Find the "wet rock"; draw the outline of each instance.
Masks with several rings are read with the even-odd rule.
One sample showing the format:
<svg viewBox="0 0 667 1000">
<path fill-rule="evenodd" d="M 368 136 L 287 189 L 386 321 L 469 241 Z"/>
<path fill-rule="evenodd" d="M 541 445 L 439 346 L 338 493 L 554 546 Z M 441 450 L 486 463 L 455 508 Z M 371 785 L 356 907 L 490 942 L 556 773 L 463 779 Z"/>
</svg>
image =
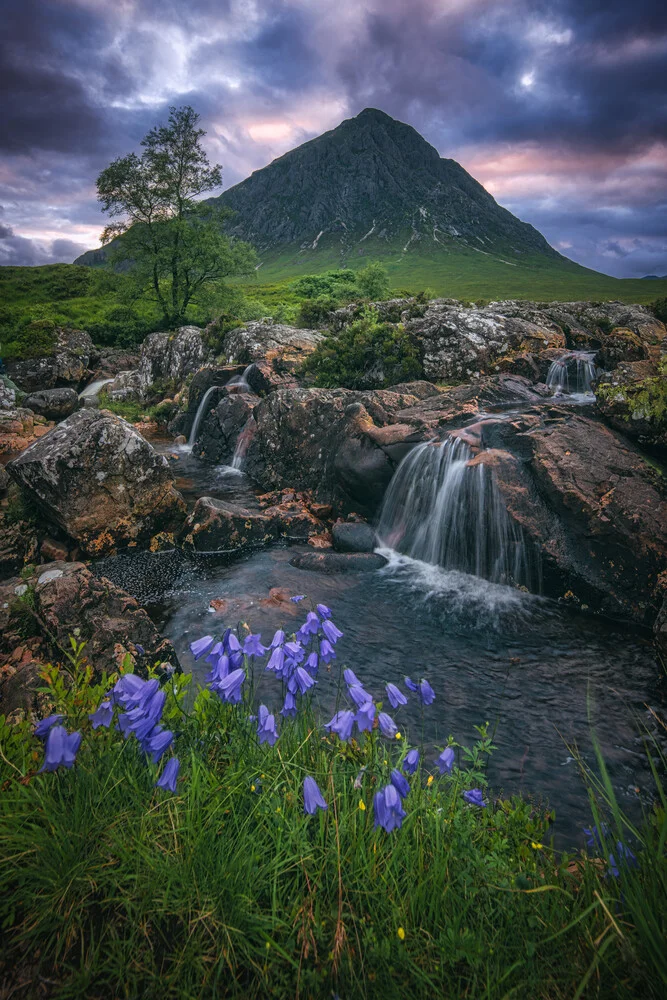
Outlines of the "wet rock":
<svg viewBox="0 0 667 1000">
<path fill-rule="evenodd" d="M 387 392 L 413 396 L 420 400 L 430 398 L 438 395 L 442 391 L 431 382 L 424 380 L 417 380 L 409 383 L 401 383 L 388 387 Z"/>
<path fill-rule="evenodd" d="M 0 465 L 0 495 L 4 495 L 8 488 L 11 481 L 9 476 L 4 466 Z"/>
<path fill-rule="evenodd" d="M 8 712 L 20 707 L 28 710 L 35 704 L 37 671 L 46 663 L 63 661 L 71 650 L 70 637 L 86 643 L 84 655 L 93 668 L 96 679 L 102 671 L 117 671 L 128 654 L 137 672 L 145 676 L 147 666 L 166 663 L 180 670 L 177 657 L 171 642 L 161 636 L 146 612 L 130 595 L 107 579 L 95 577 L 82 563 L 55 562 L 38 568 L 34 576 L 26 581 L 15 578 L 0 586 L 0 712 Z M 20 601 L 18 592 L 24 585 L 31 596 L 30 602 Z"/>
<path fill-rule="evenodd" d="M 316 331 L 300 329 L 280 324 L 263 321 L 248 322 L 245 326 L 229 331 L 223 338 L 222 353 L 229 363 L 242 363 L 247 364 L 260 359 L 270 359 L 279 356 L 285 360 L 299 360 L 314 350 L 323 338 L 322 334 Z"/>
<path fill-rule="evenodd" d="M 605 337 L 616 328 L 624 328 L 636 334 L 646 345 L 659 345 L 667 334 L 664 324 L 655 317 L 648 307 L 618 302 L 593 303 L 589 302 L 562 302 L 540 303 L 517 300 L 490 302 L 487 308 L 494 312 L 539 324 L 546 318 L 559 327 L 565 335 L 568 349 L 599 349 Z"/>
<path fill-rule="evenodd" d="M 9 378 L 22 390 L 29 393 L 41 390 L 70 386 L 76 388 L 80 387 L 87 377 L 91 358 L 95 354 L 96 350 L 90 337 L 85 331 L 62 329 L 55 331 L 55 342 L 52 354 L 45 356 L 7 363 L 6 368 Z"/>
<path fill-rule="evenodd" d="M 100 348 L 95 362 L 96 366 L 95 377 L 100 378 L 113 377 L 121 373 L 136 370 L 139 363 L 139 352 L 126 348 Z"/>
<path fill-rule="evenodd" d="M 65 543 L 46 536 L 42 541 L 40 547 L 40 554 L 45 562 L 62 562 L 67 561 L 69 554 L 69 546 Z"/>
<path fill-rule="evenodd" d="M 8 471 L 30 500 L 37 504 L 49 520 L 78 542 L 89 555 L 101 555 L 120 546 L 144 544 L 158 531 L 171 531 L 180 526 L 185 510 L 184 502 L 173 486 L 173 478 L 167 463 L 130 424 L 109 412 L 85 409 L 77 411 L 52 430 L 47 437 L 35 443 L 8 465 Z"/>
<path fill-rule="evenodd" d="M 5 410 L 14 410 L 17 405 L 17 397 L 21 395 L 21 391 L 7 377 L 0 375 L 0 411 Z"/>
<path fill-rule="evenodd" d="M 667 359 L 660 365 L 651 360 L 632 362 L 621 362 L 611 371 L 602 373 L 595 387 L 597 408 L 608 424 L 641 445 L 655 450 L 667 456 Z"/>
<path fill-rule="evenodd" d="M 113 380 L 104 387 L 104 392 L 111 401 L 118 402 L 139 401 L 142 397 L 142 386 L 138 371 L 133 370 L 120 372 Z"/>
<path fill-rule="evenodd" d="M 138 381 L 143 398 L 155 383 L 159 383 L 162 395 L 164 389 L 181 383 L 187 376 L 203 367 L 209 356 L 209 351 L 203 341 L 202 330 L 193 326 L 186 326 L 175 332 L 162 332 L 150 334 L 142 344 L 138 370 Z"/>
<path fill-rule="evenodd" d="M 79 400 L 77 392 L 71 388 L 56 388 L 43 390 L 30 395 L 25 399 L 24 403 L 27 408 L 49 420 L 57 421 L 64 419 L 73 413 L 78 408 Z"/>
<path fill-rule="evenodd" d="M 34 414 L 32 410 L 22 407 L 14 410 L 0 410 L 0 454 L 10 454 L 22 451 L 49 431 L 54 424 L 47 422 L 44 417 Z"/>
<path fill-rule="evenodd" d="M 660 575 L 655 593 L 656 600 L 659 604 L 661 597 L 660 609 L 656 618 L 653 629 L 655 643 L 657 648 L 664 658 L 667 659 L 667 571 Z"/>
<path fill-rule="evenodd" d="M 549 347 L 565 347 L 565 338 L 562 330 L 545 316 L 540 324 L 493 311 L 489 308 L 466 308 L 439 300 L 431 301 L 422 318 L 410 319 L 405 325 L 406 332 L 418 343 L 423 359 L 424 373 L 428 379 L 453 383 L 468 381 L 491 371 L 495 361 L 513 351 L 533 351 Z"/>
<path fill-rule="evenodd" d="M 605 369 L 613 369 L 620 361 L 639 361 L 645 359 L 649 356 L 649 349 L 647 345 L 638 334 L 629 329 L 618 328 L 613 330 L 610 335 L 602 337 L 602 345 L 596 356 L 596 361 L 599 366 Z"/>
<path fill-rule="evenodd" d="M 237 392 L 230 393 L 223 387 L 218 397 L 217 406 L 214 401 L 212 406 L 202 417 L 193 452 L 204 460 L 216 464 L 231 464 L 240 436 L 253 414 L 258 398 L 251 393 Z"/>
<path fill-rule="evenodd" d="M 499 372 L 515 374 L 526 378 L 532 382 L 536 382 L 545 380 L 541 376 L 540 366 L 534 355 L 528 352 L 521 352 L 501 358 L 493 365 L 494 370 Z"/>
<path fill-rule="evenodd" d="M 291 565 L 300 569 L 329 574 L 352 572 L 370 572 L 380 569 L 387 564 L 387 558 L 375 553 L 346 553 L 327 551 L 319 552 L 311 551 L 296 554 L 290 561 Z"/>
<path fill-rule="evenodd" d="M 187 405 L 170 422 L 168 426 L 171 433 L 189 435 L 198 409 L 207 392 L 217 386 L 221 389 L 233 378 L 243 374 L 244 366 L 238 365 L 205 367 L 195 373 L 187 391 Z M 210 409 L 214 409 L 220 397 L 220 393 L 212 391 L 209 397 Z"/>
<path fill-rule="evenodd" d="M 20 522 L 9 524 L 2 522 L 0 526 L 0 578 L 4 578 L 21 570 L 23 566 L 37 560 L 38 546 L 38 540 L 34 526 L 26 522 Z"/>
<path fill-rule="evenodd" d="M 247 508 L 210 497 L 201 497 L 188 517 L 180 533 L 178 540 L 184 550 L 199 552 L 229 552 L 263 546 L 276 538 L 275 519 L 260 510 Z"/>
<path fill-rule="evenodd" d="M 332 531 L 333 547 L 337 552 L 350 553 L 369 553 L 374 551 L 378 543 L 377 536 L 373 528 L 365 522 L 345 522 L 339 521 L 333 525 Z"/>
<path fill-rule="evenodd" d="M 250 366 L 247 372 L 246 379 L 251 390 L 259 395 L 263 395 L 281 388 L 295 388 L 299 384 L 294 374 L 287 369 L 286 365 L 279 358 L 272 361 L 264 359 L 259 359 Z"/>
</svg>

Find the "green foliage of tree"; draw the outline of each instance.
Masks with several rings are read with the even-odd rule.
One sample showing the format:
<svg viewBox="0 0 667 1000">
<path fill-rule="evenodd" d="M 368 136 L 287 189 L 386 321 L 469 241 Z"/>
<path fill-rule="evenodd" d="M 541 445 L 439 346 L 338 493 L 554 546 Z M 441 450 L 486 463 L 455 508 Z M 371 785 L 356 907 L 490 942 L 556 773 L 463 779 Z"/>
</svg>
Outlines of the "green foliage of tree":
<svg viewBox="0 0 667 1000">
<path fill-rule="evenodd" d="M 325 387 L 343 387 L 353 389 L 381 388 L 423 377 L 423 371 L 417 347 L 401 325 L 379 322 L 376 311 L 368 308 L 363 317 L 342 330 L 337 336 L 329 335 L 304 362 L 303 371 L 314 376 L 315 385 Z"/>
<path fill-rule="evenodd" d="M 195 201 L 196 197 L 222 184 L 220 165 L 211 166 L 201 144 L 205 131 L 198 127 L 199 116 L 191 107 L 171 108 L 167 126 L 154 127 L 142 141 L 143 153 L 139 156 L 134 153 L 118 158 L 99 175 L 97 182 L 98 198 L 105 212 L 118 221 L 109 224 L 102 235 L 102 243 L 113 243 L 110 262 L 115 268 L 126 268 L 131 279 L 130 295 L 136 297 L 151 296 L 161 311 L 165 325 L 174 327 L 183 323 L 190 304 L 211 299 L 217 284 L 230 275 L 252 273 L 256 262 L 253 249 L 246 243 L 230 239 L 221 232 L 222 222 L 228 213 L 212 205 Z"/>
<path fill-rule="evenodd" d="M 663 297 L 655 300 L 650 306 L 651 310 L 658 320 L 659 320 L 667 325 L 667 297 Z"/>
<path fill-rule="evenodd" d="M 389 275 L 386 268 L 380 262 L 376 261 L 370 263 L 357 273 L 357 284 L 363 296 L 371 300 L 379 300 L 386 297 L 389 287 Z"/>
<path fill-rule="evenodd" d="M 357 290 L 357 273 L 351 269 L 327 270 L 320 274 L 306 275 L 291 283 L 290 287 L 299 299 L 314 299 L 324 296 L 328 296 L 347 301 L 355 297 Z"/>
<path fill-rule="evenodd" d="M 329 295 L 322 295 L 315 298 L 305 299 L 300 305 L 297 317 L 297 323 L 299 327 L 304 328 L 315 329 L 324 325 L 327 321 L 331 312 L 338 308 L 340 304 L 339 300 L 333 296 Z"/>
</svg>

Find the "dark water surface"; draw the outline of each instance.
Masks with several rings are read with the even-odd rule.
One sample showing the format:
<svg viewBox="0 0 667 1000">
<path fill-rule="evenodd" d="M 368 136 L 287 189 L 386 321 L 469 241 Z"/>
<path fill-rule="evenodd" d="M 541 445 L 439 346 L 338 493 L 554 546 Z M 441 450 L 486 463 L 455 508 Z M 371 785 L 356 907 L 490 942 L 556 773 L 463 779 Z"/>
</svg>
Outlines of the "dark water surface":
<svg viewBox="0 0 667 1000">
<path fill-rule="evenodd" d="M 207 668 L 193 662 L 188 646 L 194 639 L 244 621 L 269 644 L 275 628 L 298 629 L 306 605 L 267 601 L 271 588 L 284 588 L 287 594 L 308 594 L 308 602 L 329 604 L 344 635 L 337 647 L 339 657 L 330 674 L 320 672 L 318 696 L 324 713 L 335 705 L 339 665 L 350 665 L 376 700 L 383 699 L 386 681 L 402 684 L 405 674 L 429 679 L 438 697 L 424 713 L 424 738 L 430 746 L 441 744 L 449 734 L 465 745 L 476 740 L 474 726 L 489 720 L 494 727 L 497 750 L 491 758 L 489 776 L 494 792 L 526 794 L 556 809 L 556 840 L 562 847 L 579 843 L 581 827 L 589 823 L 587 797 L 577 767 L 566 744 L 576 744 L 586 760 L 593 764 L 588 709 L 622 805 L 636 817 L 651 800 L 651 780 L 638 730 L 641 724 L 655 728 L 647 705 L 660 708 L 660 674 L 649 636 L 620 627 L 604 619 L 577 614 L 550 602 L 460 573 L 450 572 L 388 552 L 390 564 L 382 571 L 366 574 L 327 575 L 299 570 L 289 565 L 296 547 L 268 549 L 227 565 L 184 566 L 173 554 L 136 557 L 144 562 L 109 560 L 105 571 L 131 590 L 149 588 L 141 596 L 159 627 L 174 643 L 184 668 L 202 679 Z M 412 743 L 420 743 L 421 714 L 413 696 L 406 708 L 391 714 Z M 281 690 L 271 675 L 264 675 L 259 693 L 271 710 L 281 708 Z M 152 580 L 146 583 L 145 562 L 152 566 Z M 428 750 L 427 765 L 436 754 Z"/>
</svg>

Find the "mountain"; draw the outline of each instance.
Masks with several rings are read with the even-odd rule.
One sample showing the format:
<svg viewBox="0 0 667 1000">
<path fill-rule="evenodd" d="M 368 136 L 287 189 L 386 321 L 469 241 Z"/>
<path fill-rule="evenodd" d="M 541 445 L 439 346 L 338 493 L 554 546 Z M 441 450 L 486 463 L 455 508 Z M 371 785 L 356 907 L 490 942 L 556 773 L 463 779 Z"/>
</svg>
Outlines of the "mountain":
<svg viewBox="0 0 667 1000">
<path fill-rule="evenodd" d="M 255 244 L 260 262 L 257 276 L 265 283 L 342 266 L 359 267 L 378 258 L 387 266 L 393 286 L 417 290 L 429 287 L 439 293 L 466 299 L 479 298 L 594 299 L 617 298 L 641 300 L 640 282 L 629 283 L 585 268 L 557 253 L 534 227 L 521 221 L 504 208 L 456 161 L 442 157 L 415 129 L 369 107 L 355 117 L 292 150 L 211 201 L 234 210 L 227 227 L 230 233 Z M 74 263 L 95 266 L 104 265 L 107 251 L 103 248 L 82 254 Z"/>
</svg>

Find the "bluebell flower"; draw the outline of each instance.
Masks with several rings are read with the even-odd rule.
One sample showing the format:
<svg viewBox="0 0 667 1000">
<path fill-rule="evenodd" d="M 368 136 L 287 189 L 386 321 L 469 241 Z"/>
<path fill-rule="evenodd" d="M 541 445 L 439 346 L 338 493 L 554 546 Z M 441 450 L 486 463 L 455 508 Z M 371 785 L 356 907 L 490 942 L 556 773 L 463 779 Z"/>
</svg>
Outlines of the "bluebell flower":
<svg viewBox="0 0 667 1000">
<path fill-rule="evenodd" d="M 347 742 L 351 735 L 355 719 L 354 713 L 348 710 L 344 710 L 336 713 L 330 722 L 325 725 L 325 728 L 332 732 L 336 733 L 343 742 Z"/>
<path fill-rule="evenodd" d="M 336 654 L 331 644 L 326 638 L 320 641 L 320 657 L 325 664 L 336 658 Z"/>
<path fill-rule="evenodd" d="M 358 684 L 355 684 L 348 688 L 348 693 L 357 706 L 359 708 L 365 705 L 370 701 L 373 701 L 371 695 Z"/>
<path fill-rule="evenodd" d="M 279 646 L 274 648 L 266 666 L 266 669 L 280 672 L 283 667 L 285 659 L 285 652 L 283 646 Z"/>
<path fill-rule="evenodd" d="M 430 705 L 435 699 L 435 693 L 428 681 L 426 679 L 422 679 L 419 686 L 419 690 L 420 696 L 424 705 Z"/>
<path fill-rule="evenodd" d="M 146 682 L 134 674 L 124 674 L 116 683 L 113 688 L 111 697 L 114 702 L 124 709 L 136 706 L 144 689 Z"/>
<path fill-rule="evenodd" d="M 303 600 L 303 598 L 304 600 L 306 595 L 295 595 L 290 598 L 291 601 L 296 604 Z"/>
<path fill-rule="evenodd" d="M 264 656 L 269 649 L 261 644 L 261 634 L 249 634 L 244 641 L 243 652 L 245 656 Z"/>
<path fill-rule="evenodd" d="M 155 784 L 155 786 L 174 793 L 176 792 L 176 785 L 180 764 L 178 757 L 171 757 L 167 762 L 160 777 Z"/>
<path fill-rule="evenodd" d="M 451 773 L 455 758 L 455 753 L 452 747 L 447 747 L 438 757 L 436 762 L 441 774 Z"/>
<path fill-rule="evenodd" d="M 305 658 L 305 651 L 302 645 L 299 641 L 291 641 L 284 644 L 285 651 L 295 660 L 295 662 L 299 663 Z"/>
<path fill-rule="evenodd" d="M 196 661 L 209 650 L 214 640 L 212 636 L 208 635 L 195 641 L 190 644 L 190 649 Z"/>
<path fill-rule="evenodd" d="M 274 649 L 279 646 L 283 644 L 285 640 L 285 632 L 281 630 L 277 630 L 275 633 L 269 648 Z"/>
<path fill-rule="evenodd" d="M 308 670 L 314 675 L 318 672 L 318 656 L 316 652 L 312 652 L 308 657 L 305 665 L 307 670 Z"/>
<path fill-rule="evenodd" d="M 106 700 L 101 703 L 96 712 L 89 714 L 89 718 L 92 724 L 92 727 L 95 731 L 99 726 L 109 727 L 113 719 L 114 709 L 110 700 Z"/>
<path fill-rule="evenodd" d="M 143 646 L 141 644 L 135 643 L 135 648 L 137 652 L 141 655 L 145 655 L 145 650 Z"/>
<path fill-rule="evenodd" d="M 375 827 L 381 826 L 388 833 L 401 827 L 403 818 L 407 815 L 402 805 L 400 796 L 394 785 L 390 784 L 374 795 L 374 823 Z"/>
<path fill-rule="evenodd" d="M 46 741 L 44 762 L 39 772 L 54 771 L 61 765 L 69 769 L 73 766 L 81 741 L 81 733 L 77 732 L 69 734 L 63 726 L 53 724 L 49 729 Z"/>
<path fill-rule="evenodd" d="M 217 683 L 227 677 L 230 671 L 230 661 L 229 656 L 225 653 L 221 653 L 217 658 L 212 670 L 207 674 L 205 679 L 207 684 L 212 685 Z"/>
<path fill-rule="evenodd" d="M 246 677 L 245 672 L 242 668 L 237 668 L 226 677 L 215 685 L 215 689 L 223 700 L 227 701 L 233 704 L 240 702 L 242 696 L 241 689 Z"/>
<path fill-rule="evenodd" d="M 354 686 L 364 687 L 361 682 L 353 671 L 349 668 L 345 668 L 343 675 L 345 682 L 349 687 Z"/>
<path fill-rule="evenodd" d="M 258 722 L 257 731 L 260 744 L 268 742 L 270 746 L 274 745 L 278 738 L 278 734 L 276 730 L 275 719 L 274 715 L 269 713 L 268 709 L 264 705 L 260 705 L 258 711 Z"/>
<path fill-rule="evenodd" d="M 402 705 L 407 704 L 407 698 L 394 683 L 388 683 L 385 688 L 389 700 L 392 707 L 395 709 Z"/>
<path fill-rule="evenodd" d="M 483 794 L 482 790 L 476 788 L 471 790 L 463 792 L 463 799 L 470 804 L 479 807 L 486 807 L 486 803 L 483 800 Z"/>
<path fill-rule="evenodd" d="M 220 655 L 224 652 L 224 648 L 223 643 L 219 641 L 214 644 L 209 651 L 205 658 L 205 662 L 214 663 Z"/>
<path fill-rule="evenodd" d="M 338 639 L 343 636 L 343 632 L 338 629 L 330 619 L 325 619 L 322 624 L 322 630 L 327 640 L 333 645 L 335 645 Z"/>
<path fill-rule="evenodd" d="M 419 764 L 420 756 L 418 749 L 412 749 L 406 754 L 402 764 L 402 768 L 406 773 L 411 775 L 415 773 Z"/>
<path fill-rule="evenodd" d="M 297 706 L 295 693 L 291 692 L 288 690 L 285 695 L 284 704 L 280 714 L 285 717 L 290 716 L 292 717 L 297 715 Z"/>
<path fill-rule="evenodd" d="M 227 641 L 227 648 L 230 653 L 241 652 L 242 648 L 238 638 L 234 633 L 230 632 Z"/>
<path fill-rule="evenodd" d="M 62 714 L 53 714 L 38 722 L 34 731 L 35 736 L 43 739 L 47 736 L 51 727 L 60 722 L 65 718 Z"/>
<path fill-rule="evenodd" d="M 616 848 L 618 862 L 613 854 L 610 853 L 608 859 L 610 873 L 616 878 L 620 876 L 619 868 L 639 867 L 636 857 L 632 851 L 625 845 L 621 841 L 617 841 Z"/>
<path fill-rule="evenodd" d="M 378 716 L 378 722 L 381 733 L 387 738 L 393 739 L 397 735 L 398 730 L 392 718 L 386 713 L 380 712 Z"/>
<path fill-rule="evenodd" d="M 320 616 L 324 618 L 330 618 L 332 614 L 331 610 L 325 605 L 320 603 L 316 605 L 317 612 Z"/>
<path fill-rule="evenodd" d="M 416 692 L 419 690 L 419 686 L 409 677 L 405 675 L 404 682 L 409 691 Z"/>
<path fill-rule="evenodd" d="M 320 625 L 320 621 L 317 615 L 312 611 L 307 614 L 305 622 L 302 626 L 302 630 L 306 633 L 312 635 L 317 635 Z"/>
<path fill-rule="evenodd" d="M 307 776 L 304 780 L 303 787 L 304 809 L 304 813 L 310 815 L 314 815 L 317 809 L 327 810 L 328 807 L 314 778 Z"/>
<path fill-rule="evenodd" d="M 171 745 L 173 741 L 173 733 L 169 730 L 164 730 L 163 727 L 158 725 L 143 743 L 143 748 L 146 753 L 152 755 L 153 763 L 156 765 L 164 753 Z"/>
<path fill-rule="evenodd" d="M 300 693 L 303 695 L 310 688 L 315 684 L 315 680 L 303 667 L 299 666 L 295 669 L 294 677 Z"/>
<path fill-rule="evenodd" d="M 354 718 L 360 732 L 372 730 L 375 716 L 376 708 L 371 699 L 358 708 Z"/>
<path fill-rule="evenodd" d="M 603 823 L 600 831 L 596 825 L 592 826 L 592 828 L 584 828 L 583 832 L 586 836 L 586 846 L 592 849 L 595 848 L 601 851 L 604 849 L 603 838 L 607 838 L 610 832 L 608 825 Z"/>
<path fill-rule="evenodd" d="M 391 783 L 398 792 L 402 799 L 408 795 L 410 790 L 410 786 L 406 778 L 396 768 L 391 771 L 390 779 Z"/>
<path fill-rule="evenodd" d="M 229 654 L 230 670 L 237 669 L 243 665 L 244 655 L 243 650 L 239 649 Z"/>
</svg>

